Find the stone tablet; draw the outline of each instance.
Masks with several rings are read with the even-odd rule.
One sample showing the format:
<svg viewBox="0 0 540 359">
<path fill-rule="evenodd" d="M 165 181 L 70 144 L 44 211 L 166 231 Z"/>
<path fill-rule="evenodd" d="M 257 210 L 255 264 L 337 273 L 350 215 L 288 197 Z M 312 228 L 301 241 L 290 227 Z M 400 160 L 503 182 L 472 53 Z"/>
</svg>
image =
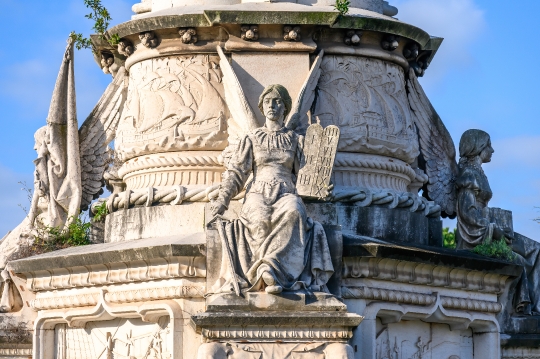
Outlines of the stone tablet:
<svg viewBox="0 0 540 359">
<path fill-rule="evenodd" d="M 329 186 L 333 168 L 340 132 L 337 126 L 331 125 L 323 129 L 321 125 L 317 124 L 313 124 L 308 127 L 305 138 L 304 151 L 305 160 L 299 172 L 296 186 L 298 194 L 303 197 L 317 198 L 321 199 L 327 196 L 327 192 L 326 188 Z"/>
</svg>

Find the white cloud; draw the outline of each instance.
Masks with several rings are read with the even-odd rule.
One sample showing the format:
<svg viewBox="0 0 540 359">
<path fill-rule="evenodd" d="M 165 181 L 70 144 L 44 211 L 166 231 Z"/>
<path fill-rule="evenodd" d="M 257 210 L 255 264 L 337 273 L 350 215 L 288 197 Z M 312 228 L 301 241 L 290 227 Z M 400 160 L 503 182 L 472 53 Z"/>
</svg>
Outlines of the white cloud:
<svg viewBox="0 0 540 359">
<path fill-rule="evenodd" d="M 399 8 L 398 19 L 421 28 L 433 36 L 443 37 L 444 40 L 423 81 L 428 86 L 440 80 L 451 67 L 463 67 L 470 66 L 474 61 L 470 50 L 472 45 L 477 42 L 480 36 L 487 27 L 484 12 L 473 0 L 399 0 L 390 2 Z"/>
</svg>

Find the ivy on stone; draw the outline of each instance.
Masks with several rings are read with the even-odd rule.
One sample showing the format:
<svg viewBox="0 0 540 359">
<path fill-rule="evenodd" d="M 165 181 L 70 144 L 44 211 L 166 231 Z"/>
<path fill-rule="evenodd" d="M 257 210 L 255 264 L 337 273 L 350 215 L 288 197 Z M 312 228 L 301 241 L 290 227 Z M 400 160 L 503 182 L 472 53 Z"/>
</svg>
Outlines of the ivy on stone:
<svg viewBox="0 0 540 359">
<path fill-rule="evenodd" d="M 340 15 L 346 15 L 349 11 L 350 1 L 348 0 L 336 0 L 334 7 L 338 12 L 339 10 Z"/>
<path fill-rule="evenodd" d="M 118 44 L 120 40 L 119 34 L 114 34 L 111 36 L 107 36 L 106 33 L 112 19 L 108 10 L 101 4 L 101 0 L 83 0 L 86 7 L 92 10 L 89 14 L 85 15 L 86 18 L 94 21 L 94 24 L 92 28 L 100 38 L 108 42 L 110 45 L 114 46 Z M 70 35 L 74 42 L 74 44 L 78 50 L 85 48 L 93 48 L 91 39 L 85 37 L 80 33 L 75 33 L 73 30 Z"/>
</svg>

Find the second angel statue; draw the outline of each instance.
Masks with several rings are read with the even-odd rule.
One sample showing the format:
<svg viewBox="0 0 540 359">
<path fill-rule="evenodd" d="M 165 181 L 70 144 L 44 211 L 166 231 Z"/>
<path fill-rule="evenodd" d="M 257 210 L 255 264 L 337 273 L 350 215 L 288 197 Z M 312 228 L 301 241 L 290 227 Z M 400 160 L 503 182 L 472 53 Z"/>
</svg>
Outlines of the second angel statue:
<svg viewBox="0 0 540 359">
<path fill-rule="evenodd" d="M 291 110 L 301 108 L 298 103 L 294 104 L 288 92 L 282 85 L 269 85 L 261 94 L 258 105 L 266 119 L 263 126 L 253 126 L 242 136 L 230 161 L 218 194 L 212 205 L 212 214 L 218 216 L 224 213 L 233 197 L 243 190 L 251 174 L 253 179 L 247 184 L 245 200 L 238 219 L 225 223 L 221 232 L 230 254 L 230 271 L 222 265 L 221 278 L 209 291 L 213 293 L 231 292 L 236 285 L 243 291 L 264 291 L 275 295 L 285 290 L 296 290 L 325 291 L 327 283 L 334 271 L 326 235 L 322 225 L 307 216 L 306 208 L 296 189 L 296 177 L 303 159 L 304 137 L 296 133 L 288 123 L 298 121 L 298 113 L 291 114 Z M 231 93 L 231 86 L 240 86 L 235 80 L 226 93 L 227 103 L 231 96 L 241 96 L 243 102 L 242 111 L 237 111 L 229 104 L 233 117 L 244 117 L 241 121 L 256 121 L 242 92 L 238 87 Z M 221 63 L 226 77 L 237 79 L 222 53 Z M 301 93 L 306 94 L 305 87 Z"/>
</svg>

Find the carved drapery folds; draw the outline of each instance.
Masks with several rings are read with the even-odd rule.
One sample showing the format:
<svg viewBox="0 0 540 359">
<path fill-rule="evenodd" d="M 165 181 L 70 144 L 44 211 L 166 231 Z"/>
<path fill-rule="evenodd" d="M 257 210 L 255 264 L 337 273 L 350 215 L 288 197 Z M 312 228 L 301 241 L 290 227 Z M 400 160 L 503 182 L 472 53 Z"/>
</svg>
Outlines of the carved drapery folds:
<svg viewBox="0 0 540 359">
<path fill-rule="evenodd" d="M 127 100 L 118 130 L 116 147 L 123 161 L 143 154 L 194 150 L 223 150 L 227 144 L 226 121 L 228 112 L 223 99 L 222 75 L 216 57 L 207 55 L 196 55 L 192 56 L 178 56 L 147 60 L 134 64 L 130 69 L 130 81 Z"/>
<path fill-rule="evenodd" d="M 319 121 L 323 127 L 330 125 L 339 125 L 342 134 L 339 143 L 338 150 L 344 152 L 356 152 L 380 155 L 397 158 L 410 164 L 418 155 L 418 140 L 414 131 L 405 86 L 405 82 L 403 69 L 396 65 L 379 60 L 360 57 L 326 55 L 321 63 L 322 74 L 318 84 L 319 90 L 313 113 L 313 118 Z"/>
</svg>

